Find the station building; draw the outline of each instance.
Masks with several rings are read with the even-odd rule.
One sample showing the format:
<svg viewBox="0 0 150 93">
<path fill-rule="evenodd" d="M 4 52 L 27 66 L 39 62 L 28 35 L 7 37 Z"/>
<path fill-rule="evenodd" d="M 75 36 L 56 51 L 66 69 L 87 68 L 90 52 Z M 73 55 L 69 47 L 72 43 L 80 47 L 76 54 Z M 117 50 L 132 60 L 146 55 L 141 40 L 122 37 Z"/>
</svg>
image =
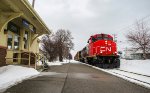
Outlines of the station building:
<svg viewBox="0 0 150 93">
<path fill-rule="evenodd" d="M 27 0 L 0 0 L 0 66 L 2 66 L 8 64 L 34 64 L 36 61 L 39 54 L 39 42 L 38 37 L 44 34 L 50 34 L 51 32 L 30 4 Z"/>
</svg>

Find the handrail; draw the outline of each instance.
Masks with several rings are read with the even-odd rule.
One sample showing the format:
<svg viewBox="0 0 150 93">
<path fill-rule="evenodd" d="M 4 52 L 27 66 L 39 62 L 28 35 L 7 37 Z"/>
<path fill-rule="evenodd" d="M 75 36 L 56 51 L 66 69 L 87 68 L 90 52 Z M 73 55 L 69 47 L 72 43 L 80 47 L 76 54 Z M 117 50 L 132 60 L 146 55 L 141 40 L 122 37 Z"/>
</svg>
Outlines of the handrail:
<svg viewBox="0 0 150 93">
<path fill-rule="evenodd" d="M 4 58 L 7 59 L 18 59 L 29 60 L 28 58 Z"/>
<path fill-rule="evenodd" d="M 16 60 L 28 60 L 29 61 L 28 64 L 30 68 L 30 62 L 31 58 L 34 58 L 35 60 L 34 65 L 35 63 L 35 70 L 37 65 L 37 64 L 39 60 L 43 61 L 41 60 L 45 61 L 45 57 L 40 53 L 36 53 L 28 51 L 29 52 L 17 51 L 13 54 L 17 53 L 18 54 L 22 54 L 22 53 L 26 55 L 28 55 L 28 57 L 26 58 L 22 57 L 24 58 L 19 57 L 15 58 L 11 57 L 13 58 L 5 57 L 6 60 L 13 60 L 14 63 L 14 58 Z M 32 53 L 35 55 L 31 56 L 31 54 Z M 30 56 L 29 57 L 29 55 L 30 55 Z M 18 62 L 19 61 L 17 61 L 17 62 Z"/>
</svg>

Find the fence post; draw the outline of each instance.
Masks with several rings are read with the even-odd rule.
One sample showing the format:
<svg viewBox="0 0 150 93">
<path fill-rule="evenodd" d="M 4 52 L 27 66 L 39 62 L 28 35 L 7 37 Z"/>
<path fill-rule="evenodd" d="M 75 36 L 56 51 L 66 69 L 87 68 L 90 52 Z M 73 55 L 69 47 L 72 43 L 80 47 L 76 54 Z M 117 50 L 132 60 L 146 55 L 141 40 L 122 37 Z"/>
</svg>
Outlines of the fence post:
<svg viewBox="0 0 150 93">
<path fill-rule="evenodd" d="M 35 69 L 36 69 L 37 57 L 35 53 Z"/>
<path fill-rule="evenodd" d="M 31 55 L 29 51 L 29 64 L 28 64 L 30 68 L 31 63 L 30 65 Z"/>
</svg>

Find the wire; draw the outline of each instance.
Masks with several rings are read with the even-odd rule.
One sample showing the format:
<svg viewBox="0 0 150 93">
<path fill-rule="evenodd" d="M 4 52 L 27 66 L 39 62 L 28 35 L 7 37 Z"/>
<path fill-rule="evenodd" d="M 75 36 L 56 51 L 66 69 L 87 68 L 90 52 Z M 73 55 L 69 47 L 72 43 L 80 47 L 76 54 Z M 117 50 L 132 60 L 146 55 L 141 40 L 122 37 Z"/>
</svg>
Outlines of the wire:
<svg viewBox="0 0 150 93">
<path fill-rule="evenodd" d="M 145 16 L 145 17 L 141 18 L 142 19 L 136 20 L 136 22 L 139 22 L 140 24 L 144 22 L 144 23 L 147 23 L 150 22 L 150 15 Z M 135 22 L 132 24 L 128 26 L 126 26 L 126 27 L 122 28 L 120 30 L 118 30 L 118 33 L 119 31 L 126 31 L 130 29 L 133 29 L 135 25 Z M 149 24 L 150 24 L 150 23 Z M 148 25 L 148 24 L 147 24 Z"/>
</svg>

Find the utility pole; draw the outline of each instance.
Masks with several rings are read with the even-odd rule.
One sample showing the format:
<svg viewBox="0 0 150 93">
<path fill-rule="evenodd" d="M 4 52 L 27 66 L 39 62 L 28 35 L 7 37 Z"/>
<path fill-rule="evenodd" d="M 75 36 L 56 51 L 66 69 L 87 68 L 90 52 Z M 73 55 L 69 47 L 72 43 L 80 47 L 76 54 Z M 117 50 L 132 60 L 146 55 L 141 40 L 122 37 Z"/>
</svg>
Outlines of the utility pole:
<svg viewBox="0 0 150 93">
<path fill-rule="evenodd" d="M 33 0 L 32 2 L 32 6 L 34 9 L 35 1 L 36 0 Z"/>
<path fill-rule="evenodd" d="M 113 33 L 114 41 L 117 42 L 117 36 L 118 35 L 114 34 Z"/>
</svg>

